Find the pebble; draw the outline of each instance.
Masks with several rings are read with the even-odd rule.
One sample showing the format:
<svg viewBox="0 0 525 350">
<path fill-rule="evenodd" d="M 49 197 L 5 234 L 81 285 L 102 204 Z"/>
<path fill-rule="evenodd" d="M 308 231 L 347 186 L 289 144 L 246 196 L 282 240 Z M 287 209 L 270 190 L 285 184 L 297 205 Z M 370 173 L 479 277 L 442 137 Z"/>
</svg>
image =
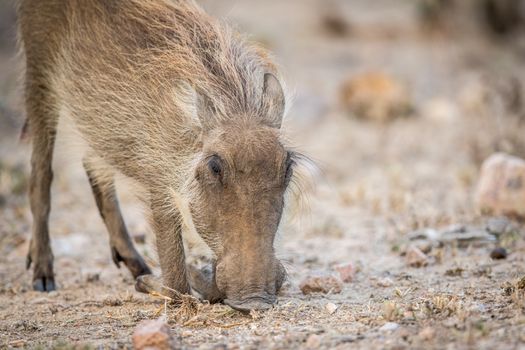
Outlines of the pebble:
<svg viewBox="0 0 525 350">
<path fill-rule="evenodd" d="M 424 266 L 428 264 L 428 259 L 426 255 L 419 249 L 415 246 L 413 245 L 408 248 L 408 249 L 406 253 L 406 261 L 409 266 L 414 267 L 420 267 Z"/>
<path fill-rule="evenodd" d="M 325 308 L 329 314 L 334 314 L 338 308 L 334 303 L 328 302 L 330 303 L 325 304 Z"/>
<path fill-rule="evenodd" d="M 155 320 L 146 320 L 139 323 L 134 332 L 132 338 L 134 349 L 139 350 L 167 350 L 175 348 L 175 341 L 172 335 L 169 327 L 162 318 Z"/>
<path fill-rule="evenodd" d="M 106 296 L 103 301 L 104 305 L 109 306 L 120 306 L 124 303 L 123 302 L 119 297 L 113 296 Z"/>
<path fill-rule="evenodd" d="M 382 287 L 391 287 L 394 283 L 392 279 L 387 277 L 385 278 L 383 278 L 377 281 L 377 286 Z"/>
<path fill-rule="evenodd" d="M 488 219 L 486 226 L 487 231 L 492 234 L 498 236 L 507 232 L 508 230 L 513 228 L 512 222 L 506 218 L 504 217 L 495 217 Z"/>
<path fill-rule="evenodd" d="M 332 275 L 326 274 L 317 274 L 315 275 L 311 275 L 305 278 L 300 284 L 300 288 L 303 294 L 307 295 L 313 293 L 340 293 L 342 290 L 342 281 L 338 278 Z"/>
<path fill-rule="evenodd" d="M 505 248 L 501 247 L 496 247 L 491 251 L 490 256 L 492 259 L 497 260 L 505 259 L 507 256 L 507 252 Z"/>
<path fill-rule="evenodd" d="M 502 153 L 496 153 L 485 160 L 481 168 L 481 172 L 476 191 L 475 200 L 479 211 L 484 214 L 525 217 L 525 160 Z"/>
<path fill-rule="evenodd" d="M 97 282 L 100 280 L 100 273 L 98 272 L 90 272 L 86 274 L 86 282 L 90 283 Z"/>
<path fill-rule="evenodd" d="M 387 322 L 382 327 L 381 326 L 379 330 L 385 332 L 391 332 L 396 330 L 399 328 L 399 324 L 394 322 Z"/>
<path fill-rule="evenodd" d="M 341 280 L 345 283 L 347 283 L 352 282 L 355 277 L 356 271 L 355 266 L 351 263 L 343 263 L 345 264 L 341 264 L 334 266 L 334 270 L 338 273 Z"/>
</svg>

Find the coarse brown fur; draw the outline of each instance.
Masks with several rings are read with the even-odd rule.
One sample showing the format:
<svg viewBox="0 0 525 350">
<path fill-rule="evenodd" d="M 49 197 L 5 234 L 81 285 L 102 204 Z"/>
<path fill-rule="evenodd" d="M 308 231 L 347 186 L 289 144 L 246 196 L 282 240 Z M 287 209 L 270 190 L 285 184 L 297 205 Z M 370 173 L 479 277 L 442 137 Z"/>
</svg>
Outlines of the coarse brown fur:
<svg viewBox="0 0 525 350">
<path fill-rule="evenodd" d="M 135 277 L 151 272 L 131 243 L 120 212 L 114 188 L 114 175 L 118 172 L 132 179 L 145 190 L 151 225 L 155 233 L 164 285 L 184 293 L 190 292 L 181 233 L 184 225 L 193 227 L 216 255 L 216 274 L 206 281 L 197 279 L 193 287 L 210 299 L 226 299 L 231 305 L 240 309 L 258 308 L 272 303 L 284 277 L 284 270 L 274 254 L 273 243 L 284 205 L 284 194 L 287 189 L 296 155 L 283 146 L 280 128 L 284 112 L 285 96 L 276 68 L 264 51 L 249 43 L 225 25 L 209 17 L 192 1 L 140 0 L 21 0 L 19 4 L 19 24 L 21 41 L 26 59 L 25 91 L 29 129 L 33 141 L 32 172 L 30 182 L 30 199 L 34 222 L 28 265 L 34 264 L 34 287 L 39 290 L 54 290 L 53 258 L 49 242 L 48 221 L 52 174 L 51 163 L 58 119 L 61 114 L 70 118 L 89 147 L 84 162 L 99 210 L 109 231 L 113 257 L 116 263 L 124 261 Z"/>
</svg>

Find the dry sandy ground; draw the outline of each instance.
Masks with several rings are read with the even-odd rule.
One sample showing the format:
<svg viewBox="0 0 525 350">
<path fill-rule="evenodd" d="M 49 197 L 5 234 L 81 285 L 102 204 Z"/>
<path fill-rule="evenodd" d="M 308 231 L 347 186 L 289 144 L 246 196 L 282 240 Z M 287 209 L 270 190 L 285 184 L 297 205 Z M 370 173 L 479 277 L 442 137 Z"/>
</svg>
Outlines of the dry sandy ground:
<svg viewBox="0 0 525 350">
<path fill-rule="evenodd" d="M 457 224 L 483 229 L 490 218 L 477 215 L 472 199 L 481 160 L 495 150 L 505 150 L 525 157 L 519 136 L 523 129 L 516 128 L 505 106 L 508 81 L 523 81 L 524 49 L 462 33 L 456 36 L 420 32 L 411 1 L 363 1 L 280 0 L 207 1 L 205 5 L 213 13 L 227 18 L 274 51 L 295 93 L 295 104 L 286 123 L 295 146 L 311 156 L 320 167 L 316 191 L 306 191 L 309 210 L 296 218 L 286 217 L 279 238 L 279 253 L 285 260 L 290 276 L 273 311 L 245 316 L 223 305 L 192 304 L 181 309 L 165 304 L 162 300 L 134 292 L 132 279 L 124 268 L 119 270 L 111 263 L 108 239 L 77 156 L 72 158 L 60 141 L 55 164 L 51 225 L 58 291 L 44 294 L 31 291 L 31 272 L 24 269 L 31 222 L 25 191 L 30 147 L 17 141 L 16 133 L 20 122 L 15 63 L 10 52 L 3 52 L 0 75 L 2 110 L 0 140 L 0 347 L 113 348 L 131 347 L 131 334 L 139 321 L 166 315 L 177 340 L 182 348 L 354 348 L 525 349 L 525 296 L 517 281 L 525 276 L 525 240 L 520 222 L 493 242 L 451 242 L 440 245 L 421 244 L 428 253 L 428 266 L 409 267 L 404 256 L 410 232 L 427 227 L 442 228 Z M 382 125 L 353 119 L 339 106 L 339 86 L 348 76 L 367 70 L 388 72 L 409 87 L 415 108 L 414 116 Z M 344 285 L 341 294 L 302 295 L 298 285 L 311 271 L 331 272 L 334 264 L 351 262 L 358 271 L 353 281 Z M 146 235 L 146 243 L 137 245 L 153 264 L 155 254 L 140 209 L 129 188 L 119 188 L 129 229 L 136 236 Z M 502 245 L 510 251 L 506 260 L 492 260 L 488 254 L 495 245 Z M 338 309 L 331 315 L 325 304 L 334 303 Z M 341 20 L 348 32 L 340 34 Z"/>
</svg>

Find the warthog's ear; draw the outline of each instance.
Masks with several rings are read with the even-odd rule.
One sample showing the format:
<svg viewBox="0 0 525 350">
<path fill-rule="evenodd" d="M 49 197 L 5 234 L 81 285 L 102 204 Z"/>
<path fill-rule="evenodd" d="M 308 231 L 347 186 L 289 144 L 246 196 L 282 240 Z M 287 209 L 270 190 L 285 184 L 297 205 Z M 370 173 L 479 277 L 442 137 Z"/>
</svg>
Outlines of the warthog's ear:
<svg viewBox="0 0 525 350">
<path fill-rule="evenodd" d="M 205 132 L 209 131 L 212 127 L 214 116 L 215 118 L 216 109 L 213 104 L 210 97 L 204 92 L 199 92 L 189 83 L 185 81 L 177 81 L 173 89 L 172 94 L 173 99 L 176 106 L 180 106 L 181 109 L 187 113 L 186 117 L 193 128 L 199 129 Z"/>
<path fill-rule="evenodd" d="M 266 73 L 264 76 L 264 81 L 262 97 L 262 108 L 264 121 L 268 123 L 271 127 L 280 128 L 281 126 L 285 110 L 285 97 L 283 89 L 277 78 L 272 73 Z"/>
<path fill-rule="evenodd" d="M 216 111 L 214 106 L 211 100 L 208 96 L 203 94 L 197 93 L 196 96 L 196 111 L 197 117 L 199 121 L 203 131 L 208 131 L 212 128 L 213 122 L 213 118 L 215 117 Z"/>
</svg>

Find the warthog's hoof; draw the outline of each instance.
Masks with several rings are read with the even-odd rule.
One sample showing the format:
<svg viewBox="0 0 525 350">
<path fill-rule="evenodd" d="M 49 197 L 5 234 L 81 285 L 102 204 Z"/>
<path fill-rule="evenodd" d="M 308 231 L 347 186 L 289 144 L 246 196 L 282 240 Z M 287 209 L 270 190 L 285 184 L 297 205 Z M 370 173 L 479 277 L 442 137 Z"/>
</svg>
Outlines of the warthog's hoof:
<svg viewBox="0 0 525 350">
<path fill-rule="evenodd" d="M 26 259 L 26 269 L 29 269 L 33 264 L 33 280 L 32 284 L 35 291 L 48 292 L 56 290 L 56 285 L 54 280 L 53 265 L 53 256 L 50 250 L 44 254 L 37 255 L 34 252 L 33 255 L 31 247 Z M 32 257 L 36 255 L 36 258 Z"/>
<path fill-rule="evenodd" d="M 48 292 L 56 290 L 56 287 L 55 282 L 53 277 L 41 277 L 39 278 L 35 278 L 33 281 L 33 289 L 36 291 L 44 292 Z"/>
<path fill-rule="evenodd" d="M 120 262 L 124 262 L 124 263 L 132 274 L 135 279 L 140 276 L 144 275 L 148 275 L 152 274 L 151 270 L 144 261 L 143 259 L 138 253 L 132 254 L 132 257 L 123 256 L 118 252 L 116 248 L 112 246 L 111 249 L 112 259 L 117 267 L 120 268 Z"/>
<path fill-rule="evenodd" d="M 136 281 L 135 286 L 136 291 L 147 294 L 156 293 L 161 294 L 162 288 L 162 283 L 159 278 L 152 275 L 144 275 L 137 277 Z"/>
<path fill-rule="evenodd" d="M 135 289 L 139 292 L 149 294 L 155 294 L 159 296 L 163 296 L 172 300 L 176 302 L 181 300 L 182 297 L 185 293 L 176 290 L 168 287 L 163 284 L 162 279 L 151 274 L 147 275 L 139 276 L 136 280 Z"/>
</svg>

